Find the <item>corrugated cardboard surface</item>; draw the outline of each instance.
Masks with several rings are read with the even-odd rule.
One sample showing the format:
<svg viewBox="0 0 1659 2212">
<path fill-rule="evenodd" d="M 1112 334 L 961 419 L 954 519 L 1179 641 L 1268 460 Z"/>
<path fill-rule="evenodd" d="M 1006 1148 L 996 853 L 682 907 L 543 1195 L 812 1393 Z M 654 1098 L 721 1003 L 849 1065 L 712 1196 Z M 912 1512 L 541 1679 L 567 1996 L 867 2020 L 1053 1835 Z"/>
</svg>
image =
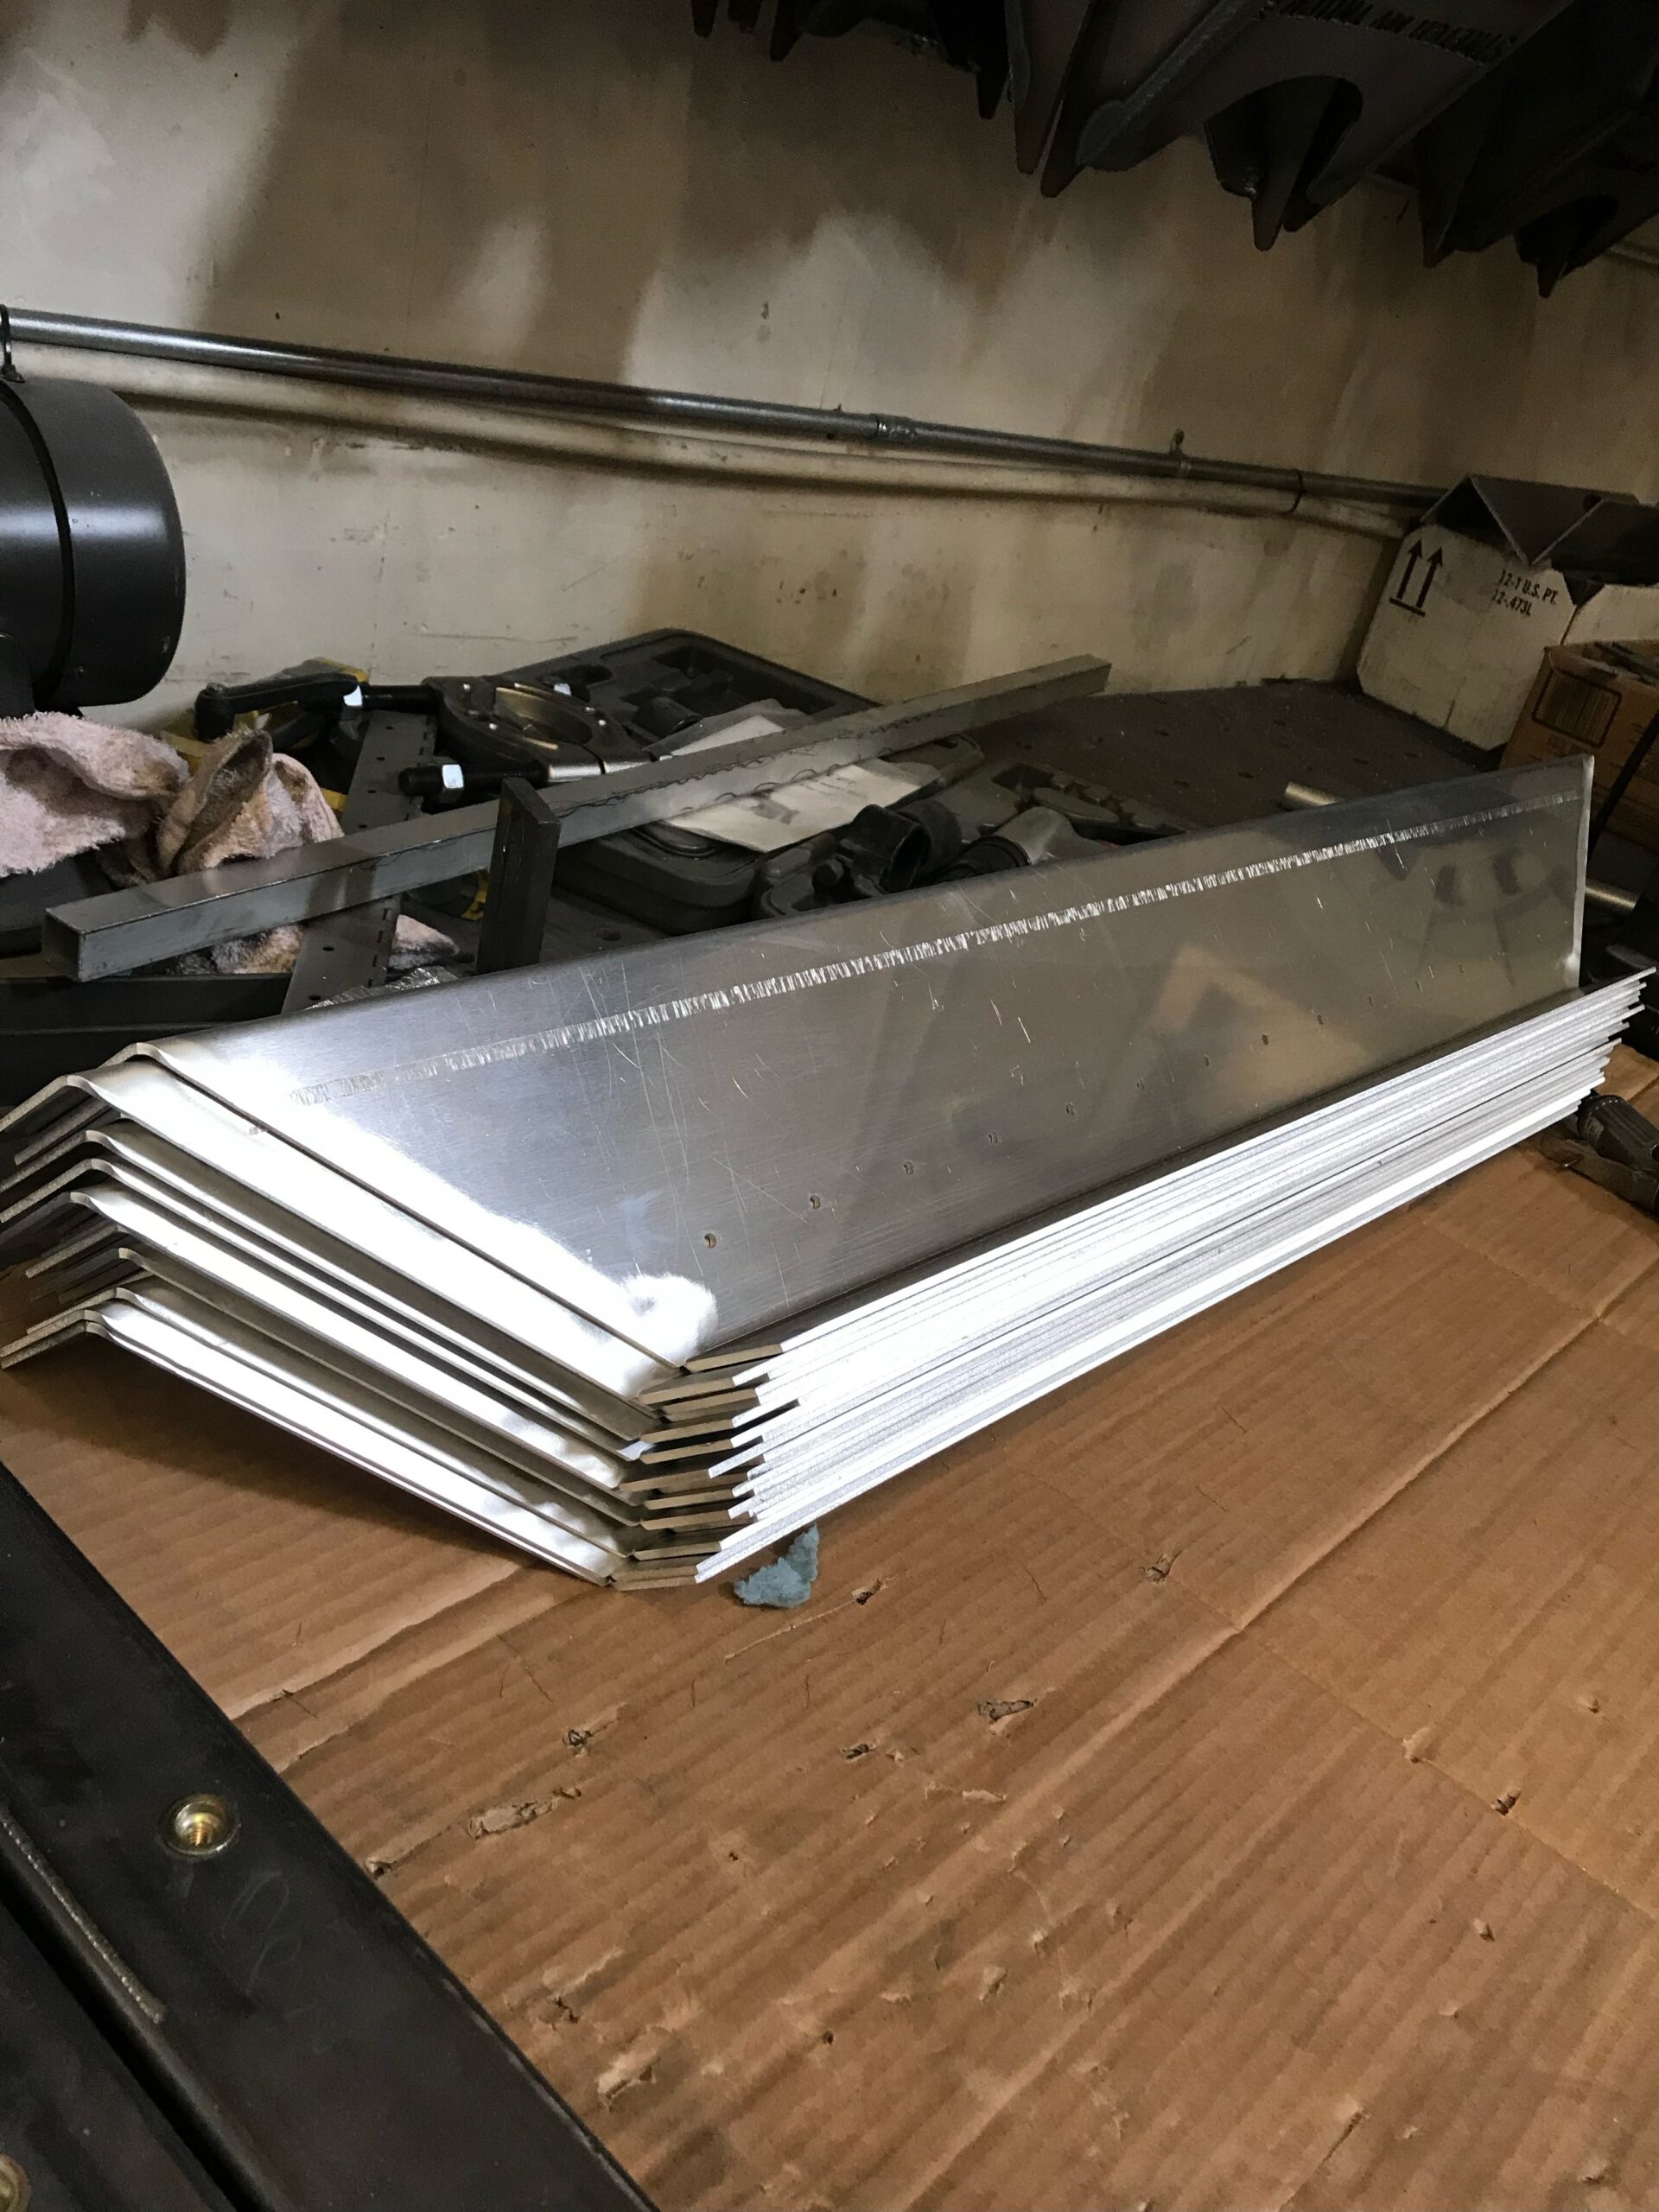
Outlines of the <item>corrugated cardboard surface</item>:
<svg viewBox="0 0 1659 2212">
<path fill-rule="evenodd" d="M 1505 766 L 1584 753 L 1591 756 L 1596 799 L 1605 798 L 1659 709 L 1659 687 L 1591 653 L 1563 646 L 1548 650 L 1503 753 Z M 1659 849 L 1659 760 L 1650 755 L 1636 772 L 1611 823 L 1613 830 L 1651 849 Z M 1640 650 L 1651 655 L 1654 647 L 1644 644 Z"/>
<path fill-rule="evenodd" d="M 826 1524 L 821 1582 L 799 1613 L 747 1611 L 717 1591 L 625 1599 L 529 1567 L 104 1348 L 83 1347 L 7 1378 L 6 1452 L 17 1471 L 666 2207 L 1622 2207 L 1659 2202 L 1659 1226 L 1526 1151 L 1505 1158 L 960 1447 Z M 1638 1096 L 1659 1071 L 1621 1054 L 1617 1082 Z"/>
</svg>

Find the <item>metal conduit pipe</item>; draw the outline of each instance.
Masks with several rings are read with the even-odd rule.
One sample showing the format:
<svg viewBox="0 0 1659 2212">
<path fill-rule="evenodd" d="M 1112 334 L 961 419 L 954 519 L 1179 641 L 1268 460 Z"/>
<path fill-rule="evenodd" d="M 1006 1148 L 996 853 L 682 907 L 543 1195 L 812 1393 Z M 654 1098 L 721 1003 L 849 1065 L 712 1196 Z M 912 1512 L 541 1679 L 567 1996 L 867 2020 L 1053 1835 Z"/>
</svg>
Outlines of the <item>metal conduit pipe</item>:
<svg viewBox="0 0 1659 2212">
<path fill-rule="evenodd" d="M 863 413 L 331 348 L 314 347 L 16 308 L 8 314 L 11 339 L 21 344 L 128 356 L 415 397 L 493 404 L 671 431 L 746 435 L 807 441 L 822 447 L 862 447 L 906 456 L 969 460 L 1036 471 L 1046 469 L 1254 491 L 1285 497 L 1292 512 L 1305 500 L 1336 502 L 1399 512 L 1421 512 L 1439 495 L 1436 486 L 1188 454 L 1176 439 L 1166 451 L 1049 437 L 873 413 Z"/>
<path fill-rule="evenodd" d="M 522 461 L 633 472 L 664 471 L 753 486 L 784 484 L 861 494 L 1181 509 L 1223 517 L 1290 520 L 1394 545 L 1401 531 L 1398 512 L 1278 492 L 1120 475 L 1102 470 L 1029 467 L 817 441 L 715 433 L 532 409 L 325 384 L 164 360 L 86 353 L 60 356 L 53 364 L 57 381 L 88 381 L 113 391 L 152 420 L 158 411 L 225 414 L 266 424 L 286 423 L 449 449 L 492 453 Z"/>
</svg>

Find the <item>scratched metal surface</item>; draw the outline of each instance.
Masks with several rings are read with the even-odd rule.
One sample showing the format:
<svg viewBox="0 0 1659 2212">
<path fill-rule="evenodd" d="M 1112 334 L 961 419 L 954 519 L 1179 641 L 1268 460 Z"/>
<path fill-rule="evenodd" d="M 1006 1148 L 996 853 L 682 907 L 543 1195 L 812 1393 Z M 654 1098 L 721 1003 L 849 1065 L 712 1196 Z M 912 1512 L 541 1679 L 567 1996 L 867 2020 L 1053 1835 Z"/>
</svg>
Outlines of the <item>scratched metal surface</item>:
<svg viewBox="0 0 1659 2212">
<path fill-rule="evenodd" d="M 1587 790 L 1583 763 L 1552 763 L 1265 821 L 775 925 L 635 947 L 580 966 L 539 969 L 156 1045 L 153 1056 L 202 1089 L 664 1359 L 681 1359 L 1540 1003 L 1575 982 Z"/>
</svg>

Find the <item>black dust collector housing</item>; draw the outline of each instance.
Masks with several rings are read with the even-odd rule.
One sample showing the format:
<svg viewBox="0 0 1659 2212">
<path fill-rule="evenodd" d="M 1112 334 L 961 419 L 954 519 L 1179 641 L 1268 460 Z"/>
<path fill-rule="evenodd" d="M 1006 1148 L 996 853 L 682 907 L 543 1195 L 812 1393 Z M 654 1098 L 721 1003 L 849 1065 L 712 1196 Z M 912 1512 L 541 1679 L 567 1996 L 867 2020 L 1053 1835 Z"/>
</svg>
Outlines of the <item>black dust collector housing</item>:
<svg viewBox="0 0 1659 2212">
<path fill-rule="evenodd" d="M 166 468 L 149 435 L 132 409 L 112 391 L 69 380 L 19 377 L 9 365 L 0 376 L 0 713 L 73 708 L 130 700 L 153 689 L 169 668 L 178 640 L 185 602 L 185 560 L 179 515 Z"/>
</svg>

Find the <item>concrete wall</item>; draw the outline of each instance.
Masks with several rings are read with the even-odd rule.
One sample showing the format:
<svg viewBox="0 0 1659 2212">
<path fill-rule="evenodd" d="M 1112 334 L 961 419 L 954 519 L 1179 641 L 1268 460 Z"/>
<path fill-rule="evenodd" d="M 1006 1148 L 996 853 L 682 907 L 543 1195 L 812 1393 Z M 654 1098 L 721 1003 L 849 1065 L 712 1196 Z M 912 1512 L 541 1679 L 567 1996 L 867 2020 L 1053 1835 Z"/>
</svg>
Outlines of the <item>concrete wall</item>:
<svg viewBox="0 0 1659 2212">
<path fill-rule="evenodd" d="M 675 0 L 11 0 L 0 16 L 0 170 L 9 185 L 3 296 L 25 305 L 1163 446 L 1179 429 L 1190 450 L 1436 482 L 1471 467 L 1656 489 L 1651 369 L 1659 334 L 1659 277 L 1612 263 L 1574 277 L 1547 304 L 1508 251 L 1426 273 L 1396 200 L 1369 189 L 1263 258 L 1196 147 L 1179 146 L 1128 178 L 1085 177 L 1054 203 L 1014 170 L 1007 118 L 980 123 L 967 81 L 863 36 L 806 43 L 781 67 L 734 32 L 699 42 Z M 690 622 L 886 694 L 1077 649 L 1107 652 L 1128 687 L 1328 674 L 1344 665 L 1375 584 L 1380 544 L 1344 531 L 1165 507 L 735 482 L 709 472 L 530 458 L 471 443 L 159 404 L 147 406 L 175 474 L 191 543 L 193 608 L 169 698 L 202 681 L 322 651 L 395 677 L 503 663 L 650 624 Z"/>
</svg>

